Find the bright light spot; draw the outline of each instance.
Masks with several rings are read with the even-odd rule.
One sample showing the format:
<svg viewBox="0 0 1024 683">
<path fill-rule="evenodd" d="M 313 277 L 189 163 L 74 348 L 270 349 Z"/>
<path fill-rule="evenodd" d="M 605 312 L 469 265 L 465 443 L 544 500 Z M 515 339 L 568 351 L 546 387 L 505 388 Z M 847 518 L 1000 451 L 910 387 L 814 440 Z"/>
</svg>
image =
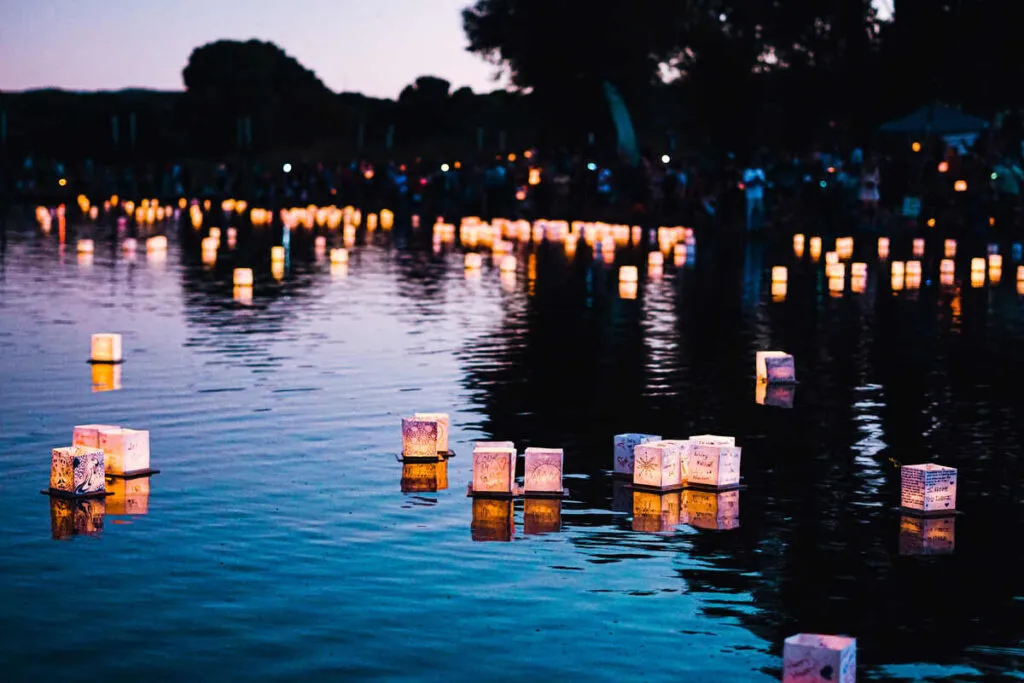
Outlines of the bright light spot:
<svg viewBox="0 0 1024 683">
<path fill-rule="evenodd" d="M 721 22 L 725 22 L 727 18 L 726 14 L 723 13 L 719 15 L 719 19 Z"/>
<path fill-rule="evenodd" d="M 515 162 L 517 158 L 516 154 L 512 153 L 510 153 L 507 158 L 509 162 Z"/>
<path fill-rule="evenodd" d="M 998 178 L 998 174 L 996 172 L 992 172 L 990 176 L 990 177 L 992 180 L 996 180 Z"/>
<path fill-rule="evenodd" d="M 929 218 L 927 222 L 928 227 L 933 227 L 937 224 L 935 218 Z"/>
<path fill-rule="evenodd" d="M 593 162 L 589 162 L 587 165 L 587 169 L 590 171 L 596 171 L 597 169 L 597 165 Z"/>
<path fill-rule="evenodd" d="M 446 173 L 450 170 L 449 164 L 445 163 L 441 165 L 441 171 L 445 173 Z"/>
<path fill-rule="evenodd" d="M 966 181 L 961 179 L 962 180 L 957 180 L 954 184 L 954 190 L 957 192 L 965 192 L 968 186 Z"/>
<path fill-rule="evenodd" d="M 663 164 L 668 164 L 671 160 L 670 156 L 667 154 L 665 154 L 661 156 L 661 160 Z"/>
<path fill-rule="evenodd" d="M 292 170 L 292 165 L 289 163 L 285 163 L 282 168 L 284 173 L 290 173 Z"/>
<path fill-rule="evenodd" d="M 58 181 L 58 186 L 62 187 L 66 186 L 67 182 L 68 181 L 64 178 L 60 178 Z"/>
<path fill-rule="evenodd" d="M 943 161 L 938 164 L 938 169 L 937 169 L 939 173 L 946 173 L 948 170 L 948 162 L 944 161 Z"/>
<path fill-rule="evenodd" d="M 920 152 L 921 148 L 921 146 L 920 142 L 914 141 L 911 146 L 913 152 Z"/>
<path fill-rule="evenodd" d="M 821 180 L 819 183 L 820 187 L 823 189 L 827 187 L 827 183 L 825 180 Z"/>
</svg>

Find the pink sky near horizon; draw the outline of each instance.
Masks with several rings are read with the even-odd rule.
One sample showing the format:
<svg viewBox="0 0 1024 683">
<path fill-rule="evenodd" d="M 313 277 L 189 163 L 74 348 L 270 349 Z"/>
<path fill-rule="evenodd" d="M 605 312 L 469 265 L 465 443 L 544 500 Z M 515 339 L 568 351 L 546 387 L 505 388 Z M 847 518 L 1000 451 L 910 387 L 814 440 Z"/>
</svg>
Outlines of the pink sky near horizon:
<svg viewBox="0 0 1024 683">
<path fill-rule="evenodd" d="M 452 82 L 453 89 L 467 85 L 482 93 L 502 86 L 493 80 L 494 68 L 466 50 L 460 12 L 471 0 L 175 0 L 0 0 L 0 92 L 52 87 L 76 90 L 116 90 L 133 87 L 166 90 L 183 90 L 181 73 L 193 48 L 220 39 L 256 39 L 274 42 L 321 78 L 334 91 L 360 92 L 375 97 L 394 98 L 420 75 L 436 75 Z"/>
</svg>

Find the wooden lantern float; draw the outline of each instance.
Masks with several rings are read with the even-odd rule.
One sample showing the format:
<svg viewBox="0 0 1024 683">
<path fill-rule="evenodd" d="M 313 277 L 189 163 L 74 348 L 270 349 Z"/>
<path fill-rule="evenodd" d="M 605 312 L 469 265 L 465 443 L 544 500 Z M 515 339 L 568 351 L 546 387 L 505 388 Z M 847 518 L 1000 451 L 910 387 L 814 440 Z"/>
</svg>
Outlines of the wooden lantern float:
<svg viewBox="0 0 1024 683">
<path fill-rule="evenodd" d="M 901 261 L 894 261 L 891 265 L 891 272 L 892 276 L 899 276 L 901 277 L 905 275 L 905 263 Z"/>
<path fill-rule="evenodd" d="M 284 263 L 285 259 L 285 247 L 278 245 L 271 247 L 271 263 Z"/>
<path fill-rule="evenodd" d="M 233 272 L 233 283 L 235 287 L 252 287 L 254 281 L 252 268 L 235 268 Z"/>
<path fill-rule="evenodd" d="M 94 243 L 92 239 L 78 239 L 76 245 L 76 249 L 77 253 L 82 254 L 92 254 L 94 251 Z"/>
<path fill-rule="evenodd" d="M 929 517 L 921 517 L 913 515 L 902 515 L 900 521 L 899 544 L 899 555 L 924 555 L 947 554 L 952 553 L 955 549 L 955 516 Z"/>
<path fill-rule="evenodd" d="M 660 435 L 633 433 L 615 435 L 613 442 L 614 446 L 613 454 L 614 458 L 613 475 L 632 478 L 634 470 L 634 450 L 637 445 L 663 440 Z"/>
<path fill-rule="evenodd" d="M 109 496 L 106 500 L 106 513 L 113 515 L 148 515 L 148 510 L 150 491 L 150 477 L 124 478 L 108 477 L 106 481 L 106 489 Z"/>
<path fill-rule="evenodd" d="M 130 478 L 156 473 L 150 467 L 150 433 L 146 430 L 138 430 L 115 427 L 101 427 L 98 431 L 98 446 L 104 451 L 106 475 L 110 477 L 121 477 Z"/>
<path fill-rule="evenodd" d="M 563 449 L 557 448 L 545 448 L 529 447 L 525 450 L 524 459 L 524 494 L 528 497 L 532 496 L 551 497 L 563 497 L 566 493 L 562 483 L 563 473 Z"/>
<path fill-rule="evenodd" d="M 511 497 L 517 492 L 514 481 L 517 452 L 512 442 L 478 442 L 474 445 L 472 471 L 472 482 L 468 493 L 472 496 L 495 497 Z"/>
<path fill-rule="evenodd" d="M 464 266 L 466 270 L 479 270 L 482 266 L 482 256 L 478 253 L 466 253 L 464 259 Z"/>
<path fill-rule="evenodd" d="M 103 449 L 94 447 L 72 446 L 52 449 L 49 494 L 64 497 L 105 497 L 105 466 Z"/>
<path fill-rule="evenodd" d="M 91 367 L 91 373 L 92 391 L 95 393 L 118 390 L 122 389 L 122 367 L 120 364 L 100 363 L 94 363 Z"/>
<path fill-rule="evenodd" d="M 931 463 L 927 464 L 905 465 L 901 469 L 901 507 L 908 512 L 925 515 L 948 514 L 956 513 L 957 469 Z"/>
<path fill-rule="evenodd" d="M 349 260 L 349 254 L 347 249 L 343 248 L 335 248 L 330 250 L 330 262 L 333 264 L 347 264 Z"/>
<path fill-rule="evenodd" d="M 122 335 L 115 333 L 96 333 L 91 336 L 91 348 L 90 361 L 93 363 L 121 363 L 123 359 Z"/>
<path fill-rule="evenodd" d="M 77 536 L 97 537 L 102 535 L 106 506 L 103 498 L 69 499 L 52 496 L 50 502 L 51 535 L 53 540 L 67 540 Z"/>
<path fill-rule="evenodd" d="M 394 213 L 388 209 L 381 209 L 379 215 L 380 221 L 380 227 L 385 230 L 389 230 L 393 227 L 394 221 Z"/>
<path fill-rule="evenodd" d="M 125 238 L 122 243 L 122 251 L 127 254 L 133 254 L 137 251 L 138 243 L 136 238 Z"/>
<path fill-rule="evenodd" d="M 755 358 L 756 374 L 758 382 L 769 383 L 795 383 L 795 366 L 793 356 L 780 351 L 758 351 Z"/>
<path fill-rule="evenodd" d="M 783 653 L 783 683 L 856 683 L 856 639 L 842 636 L 814 634 L 796 634 L 785 639 Z"/>
<path fill-rule="evenodd" d="M 739 490 L 735 489 L 721 492 L 692 489 L 687 489 L 682 495 L 687 523 L 694 527 L 707 530 L 731 530 L 739 527 Z"/>
<path fill-rule="evenodd" d="M 638 283 L 638 270 L 636 266 L 625 265 L 620 267 L 619 272 L 619 283 Z"/>
<path fill-rule="evenodd" d="M 691 437 L 688 474 L 688 484 L 692 486 L 705 487 L 718 490 L 738 487 L 740 480 L 741 448 L 735 446 L 735 439 L 731 437 L 722 437 L 711 435 Z"/>
<path fill-rule="evenodd" d="M 788 286 L 786 282 L 773 282 L 771 285 L 771 297 L 774 302 L 781 302 L 785 300 L 788 290 Z"/>
<path fill-rule="evenodd" d="M 634 450 L 634 461 L 633 484 L 635 488 L 664 492 L 681 489 L 686 481 L 684 470 L 688 457 L 689 444 L 685 441 L 663 440 L 637 445 Z"/>
<path fill-rule="evenodd" d="M 401 479 L 401 492 L 406 493 L 428 493 L 442 491 L 448 489 L 448 459 L 439 459 L 435 461 L 404 461 Z"/>
<path fill-rule="evenodd" d="M 633 492 L 632 507 L 632 527 L 634 531 L 657 533 L 672 533 L 681 522 L 682 505 L 681 492 L 677 491 L 664 493 L 637 490 Z"/>
<path fill-rule="evenodd" d="M 561 529 L 561 511 L 562 501 L 557 498 L 529 497 L 524 500 L 523 517 L 523 526 L 525 535 L 535 535 L 549 533 L 558 533 Z"/>
<path fill-rule="evenodd" d="M 478 542 L 507 542 L 512 540 L 515 531 L 514 512 L 514 501 L 510 499 L 499 499 L 475 498 L 472 502 L 472 511 L 471 534 L 472 540 Z"/>
<path fill-rule="evenodd" d="M 795 384 L 771 384 L 759 381 L 755 383 L 755 402 L 761 405 L 777 407 L 785 409 L 792 409 L 795 393 Z"/>
</svg>

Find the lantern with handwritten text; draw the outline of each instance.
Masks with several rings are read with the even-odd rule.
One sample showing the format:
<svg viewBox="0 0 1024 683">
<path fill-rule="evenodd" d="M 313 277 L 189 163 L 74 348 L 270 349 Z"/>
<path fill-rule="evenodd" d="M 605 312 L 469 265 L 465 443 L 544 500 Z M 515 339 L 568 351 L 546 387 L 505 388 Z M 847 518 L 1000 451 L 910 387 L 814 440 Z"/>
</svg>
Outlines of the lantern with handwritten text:
<svg viewBox="0 0 1024 683">
<path fill-rule="evenodd" d="M 119 429 L 119 427 L 114 425 L 91 424 L 74 426 L 73 432 L 72 445 L 93 448 L 100 448 L 100 430 Z"/>
<path fill-rule="evenodd" d="M 436 446 L 436 452 L 440 454 L 448 454 L 449 450 L 449 442 L 450 420 L 449 415 L 444 413 L 418 413 L 413 414 L 415 419 L 433 421 L 438 424 Z"/>
<path fill-rule="evenodd" d="M 957 472 L 956 468 L 942 466 L 932 463 L 901 466 L 901 508 L 923 514 L 952 513 L 956 511 Z"/>
<path fill-rule="evenodd" d="M 251 268 L 235 268 L 233 272 L 233 284 L 237 287 L 252 287 L 253 283 L 253 272 Z"/>
<path fill-rule="evenodd" d="M 842 636 L 814 634 L 797 634 L 785 639 L 783 651 L 783 683 L 856 683 L 856 639 Z"/>
<path fill-rule="evenodd" d="M 681 488 L 684 482 L 682 459 L 686 457 L 685 450 L 687 446 L 680 442 L 658 441 L 637 445 L 634 450 L 635 459 L 633 477 L 634 486 L 663 491 L 667 491 Z"/>
<path fill-rule="evenodd" d="M 471 494 L 487 496 L 511 496 L 514 492 L 514 477 L 517 452 L 512 442 L 476 442 L 473 453 Z"/>
<path fill-rule="evenodd" d="M 691 445 L 689 461 L 689 484 L 695 486 L 701 486 L 719 489 L 735 487 L 739 486 L 740 476 L 741 448 L 731 445 L 714 444 L 694 442 L 694 437 L 690 437 Z"/>
<path fill-rule="evenodd" d="M 761 405 L 777 407 L 792 410 L 795 392 L 795 385 L 791 383 L 781 384 L 770 384 L 759 381 L 755 383 L 755 402 Z"/>
<path fill-rule="evenodd" d="M 563 466 L 563 450 L 558 448 L 542 448 L 530 447 L 525 450 L 524 459 L 524 494 L 528 496 L 533 495 L 561 496 L 563 492 L 562 480 Z"/>
<path fill-rule="evenodd" d="M 614 460 L 613 471 L 615 475 L 632 477 L 634 470 L 634 450 L 637 445 L 663 440 L 660 435 L 633 433 L 615 435 L 614 440 Z"/>
<path fill-rule="evenodd" d="M 774 283 L 783 283 L 787 282 L 788 276 L 788 272 L 786 266 L 773 266 L 771 272 L 771 281 Z"/>
<path fill-rule="evenodd" d="M 403 458 L 411 460 L 424 459 L 436 460 L 438 456 L 438 439 L 441 425 L 435 420 L 414 417 L 402 419 Z"/>
</svg>

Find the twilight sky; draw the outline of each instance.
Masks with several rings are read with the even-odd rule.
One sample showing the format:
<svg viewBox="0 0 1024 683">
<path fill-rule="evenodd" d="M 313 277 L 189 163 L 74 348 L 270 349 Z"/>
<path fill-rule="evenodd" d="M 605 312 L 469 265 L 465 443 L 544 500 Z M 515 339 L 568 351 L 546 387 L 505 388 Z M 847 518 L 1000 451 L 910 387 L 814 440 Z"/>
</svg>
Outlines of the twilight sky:
<svg viewBox="0 0 1024 683">
<path fill-rule="evenodd" d="M 402 88 L 421 75 L 437 75 L 452 82 L 453 89 L 467 84 L 477 92 L 494 90 L 493 67 L 467 52 L 459 11 L 472 0 L 0 0 L 0 91 L 50 87 L 85 90 L 143 87 L 159 89 L 183 89 L 181 73 L 193 48 L 222 38 L 267 40 L 276 43 L 336 91 L 356 91 L 376 97 L 397 97 Z"/>
</svg>

